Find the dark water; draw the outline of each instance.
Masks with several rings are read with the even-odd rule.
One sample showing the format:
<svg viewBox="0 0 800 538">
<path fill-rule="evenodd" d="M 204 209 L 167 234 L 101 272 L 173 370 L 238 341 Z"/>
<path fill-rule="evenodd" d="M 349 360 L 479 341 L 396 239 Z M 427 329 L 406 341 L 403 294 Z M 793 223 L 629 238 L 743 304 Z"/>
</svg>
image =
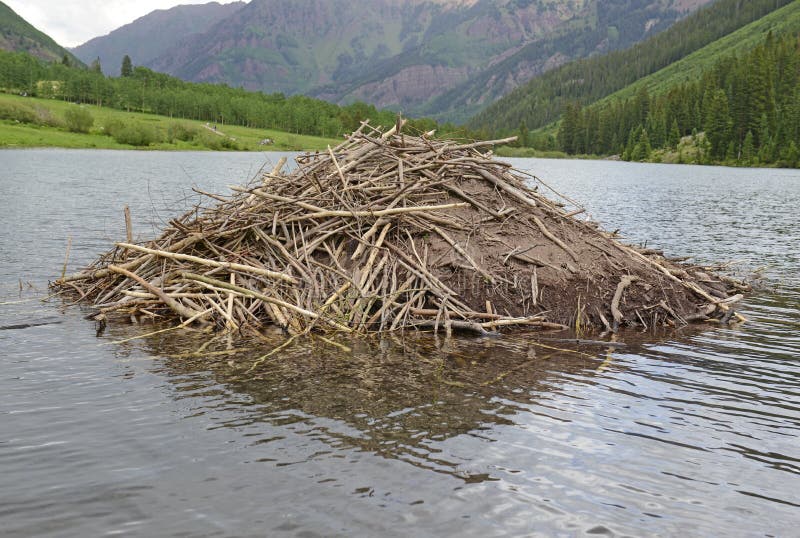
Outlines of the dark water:
<svg viewBox="0 0 800 538">
<path fill-rule="evenodd" d="M 594 217 L 636 241 L 701 260 L 737 260 L 750 269 L 761 266 L 768 288 L 751 295 L 741 310 L 752 321 L 740 327 L 625 336 L 626 348 L 571 347 L 531 335 L 488 340 L 415 338 L 340 342 L 347 350 L 318 339 L 299 342 L 268 358 L 262 357 L 282 341 L 278 336 L 259 342 L 234 341 L 191 332 L 171 332 L 120 342 L 154 329 L 115 324 L 98 336 L 79 308 L 65 309 L 59 301 L 41 303 L 47 281 L 60 275 L 67 236 L 71 236 L 70 272 L 124 235 L 122 205 L 131 205 L 136 233 L 147 238 L 170 216 L 194 202 L 191 185 L 218 192 L 253 175 L 264 162 L 264 154 L 158 153 L 34 150 L 0 153 L 0 536 L 499 536 L 503 535 L 796 536 L 800 513 L 800 217 L 800 172 L 595 162 L 516 160 L 584 204 Z"/>
</svg>

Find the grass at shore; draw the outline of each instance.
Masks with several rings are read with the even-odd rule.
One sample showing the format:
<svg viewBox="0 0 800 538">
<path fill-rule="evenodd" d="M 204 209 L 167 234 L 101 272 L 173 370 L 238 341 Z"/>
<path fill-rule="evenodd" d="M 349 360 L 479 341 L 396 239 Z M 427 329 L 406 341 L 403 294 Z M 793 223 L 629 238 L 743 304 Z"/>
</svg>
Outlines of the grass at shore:
<svg viewBox="0 0 800 538">
<path fill-rule="evenodd" d="M 81 105 L 55 100 L 0 94 L 0 119 L 4 110 L 34 111 L 40 121 L 30 122 L 7 118 L 0 120 L 0 148 L 56 147 L 67 148 L 175 150 L 299 151 L 306 150 L 324 150 L 328 145 L 336 146 L 341 140 L 294 134 L 279 131 L 217 124 L 217 133 L 207 127 L 205 122 L 123 111 L 90 105 Z M 158 141 L 145 145 L 135 145 L 120 142 L 106 133 L 104 127 L 113 122 L 127 126 L 135 125 L 156 134 Z M 91 114 L 95 122 L 87 134 L 71 132 L 65 126 L 65 113 L 80 106 Z M 196 133 L 187 140 L 170 139 L 169 133 L 177 127 Z M 274 142 L 269 145 L 259 145 L 260 141 L 268 138 Z"/>
<path fill-rule="evenodd" d="M 495 148 L 495 155 L 502 157 L 543 158 L 566 158 L 570 157 L 566 153 L 559 151 L 547 151 L 539 150 L 529 147 L 499 146 Z"/>
</svg>

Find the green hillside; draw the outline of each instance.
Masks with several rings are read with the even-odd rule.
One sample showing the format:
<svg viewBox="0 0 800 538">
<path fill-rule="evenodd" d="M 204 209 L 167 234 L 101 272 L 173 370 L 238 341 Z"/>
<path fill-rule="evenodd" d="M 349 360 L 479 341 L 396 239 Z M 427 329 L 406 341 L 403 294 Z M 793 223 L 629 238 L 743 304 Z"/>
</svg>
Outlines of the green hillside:
<svg viewBox="0 0 800 538">
<path fill-rule="evenodd" d="M 597 104 L 633 97 L 643 87 L 652 95 L 657 95 L 665 92 L 679 84 L 700 79 L 699 78 L 707 71 L 725 57 L 750 51 L 763 42 L 766 35 L 771 31 L 775 37 L 800 32 L 800 2 L 793 2 L 734 32 L 712 43 L 657 72 L 642 78 L 606 98 L 599 100 Z"/>
<path fill-rule="evenodd" d="M 61 61 L 66 55 L 73 65 L 83 65 L 79 60 L 58 44 L 51 38 L 31 25 L 5 4 L 0 1 L 0 50 L 26 52 L 41 59 L 49 61 Z"/>
<path fill-rule="evenodd" d="M 531 129 L 542 127 L 559 119 L 567 103 L 590 104 L 674 63 L 690 54 L 788 4 L 798 4 L 792 0 L 719 0 L 705 8 L 701 9 L 664 31 L 628 49 L 569 63 L 536 78 L 497 101 L 467 123 L 470 128 L 485 130 L 488 134 L 516 131 L 522 124 Z"/>
<path fill-rule="evenodd" d="M 367 119 L 375 126 L 395 125 L 397 113 L 358 102 L 343 106 L 308 97 L 247 91 L 222 85 L 187 82 L 137 65 L 126 76 L 106 77 L 99 70 L 68 66 L 58 62 L 47 62 L 22 52 L 0 51 L 0 145 L 84 147 L 145 147 L 165 149 L 194 147 L 217 149 L 319 149 L 340 140 L 342 136 L 355 130 Z M 458 127 L 437 125 L 434 120 L 424 119 L 408 119 L 407 128 L 411 133 L 436 130 L 444 136 L 457 137 L 464 136 Z M 87 127 L 71 123 L 70 115 L 87 117 Z M 265 139 L 272 139 L 273 143 L 258 144 Z"/>
<path fill-rule="evenodd" d="M 229 125 L 277 130 L 291 133 L 334 138 L 357 129 L 362 120 L 369 119 L 378 125 L 394 124 L 397 114 L 387 111 L 380 111 L 363 103 L 355 103 L 344 107 L 309 97 L 253 92 L 222 85 L 191 83 L 138 66 L 132 69 L 128 76 L 107 77 L 97 70 L 71 67 L 56 63 L 44 62 L 28 54 L 0 51 L 0 91 L 118 109 Z"/>
<path fill-rule="evenodd" d="M 196 150 L 280 151 L 321 150 L 340 141 L 335 139 L 299 135 L 273 130 L 250 128 L 232 125 L 208 125 L 203 121 L 179 119 L 137 112 L 129 112 L 93 105 L 80 105 L 63 101 L 19 96 L 0 93 L 0 148 L 48 147 L 115 149 Z M 74 129 L 68 118 L 77 110 L 92 120 L 82 132 Z M 267 137 L 273 142 L 267 147 L 259 143 Z"/>
<path fill-rule="evenodd" d="M 662 160 L 682 162 L 794 166 L 800 166 L 800 2 L 794 2 L 779 9 L 669 66 L 585 108 L 576 103 L 568 103 L 558 131 L 558 146 L 569 154 L 619 154 L 626 160 Z"/>
</svg>

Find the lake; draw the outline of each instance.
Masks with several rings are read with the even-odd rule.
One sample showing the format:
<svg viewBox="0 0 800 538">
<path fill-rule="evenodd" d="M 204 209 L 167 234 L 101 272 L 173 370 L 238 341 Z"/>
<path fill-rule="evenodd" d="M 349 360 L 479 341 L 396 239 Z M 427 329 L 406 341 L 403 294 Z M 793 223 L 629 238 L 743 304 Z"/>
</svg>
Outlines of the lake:
<svg viewBox="0 0 800 538">
<path fill-rule="evenodd" d="M 235 341 L 187 331 L 139 337 L 153 328 L 119 323 L 100 331 L 81 309 L 47 297 L 47 282 L 61 276 L 68 238 L 72 238 L 67 270 L 72 273 L 125 236 L 123 206 L 130 205 L 136 238 L 150 239 L 168 219 L 199 201 L 191 187 L 224 194 L 227 185 L 244 183 L 281 154 L 34 150 L 0 150 L 0 524 L 3 536 L 637 536 L 795 536 L 800 511 L 800 171 L 640 164 L 598 161 L 508 159 L 584 205 L 591 216 L 630 241 L 703 262 L 735 262 L 741 273 L 759 268 L 763 283 L 740 307 L 750 322 L 740 326 L 688 328 L 668 333 L 625 333 L 626 346 L 614 349 L 560 345 L 531 333 L 492 339 L 444 339 L 427 335 L 346 341 L 347 351 L 319 340 L 298 342 L 245 376 L 243 368 L 283 341 L 278 334 L 263 341 Z"/>
</svg>

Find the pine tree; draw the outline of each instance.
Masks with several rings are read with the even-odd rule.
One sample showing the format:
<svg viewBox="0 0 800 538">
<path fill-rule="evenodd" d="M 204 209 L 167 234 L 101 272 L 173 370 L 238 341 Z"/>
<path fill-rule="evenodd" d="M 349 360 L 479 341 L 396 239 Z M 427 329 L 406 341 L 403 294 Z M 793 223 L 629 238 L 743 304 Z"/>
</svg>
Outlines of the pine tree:
<svg viewBox="0 0 800 538">
<path fill-rule="evenodd" d="M 731 139 L 726 150 L 725 157 L 725 161 L 732 162 L 736 160 L 736 146 L 734 141 Z"/>
<path fill-rule="evenodd" d="M 568 154 L 575 154 L 578 150 L 578 145 L 581 128 L 581 107 L 576 103 L 568 103 L 566 107 L 563 117 L 562 123 L 558 133 L 558 141 L 562 150 Z"/>
<path fill-rule="evenodd" d="M 724 90 L 719 89 L 713 92 L 709 100 L 708 109 L 706 112 L 706 119 L 705 126 L 706 136 L 710 144 L 710 156 L 716 159 L 720 159 L 724 157 L 729 142 L 732 123 L 729 113 L 728 101 L 727 96 Z"/>
<path fill-rule="evenodd" d="M 711 153 L 711 145 L 707 136 L 702 136 L 700 142 L 700 150 L 698 156 L 698 164 L 709 164 L 712 162 Z"/>
<path fill-rule="evenodd" d="M 530 145 L 529 138 L 529 131 L 524 120 L 522 120 L 519 127 L 518 132 L 518 136 L 517 145 L 521 147 L 527 147 Z"/>
<path fill-rule="evenodd" d="M 131 58 L 127 55 L 125 55 L 122 61 L 120 73 L 122 77 L 128 77 L 132 76 L 133 72 L 133 68 Z"/>
<path fill-rule="evenodd" d="M 677 119 L 673 119 L 673 121 L 668 137 L 668 143 L 671 148 L 676 149 L 679 143 L 681 138 L 679 129 Z"/>
<path fill-rule="evenodd" d="M 630 131 L 627 141 L 627 143 L 622 153 L 622 159 L 626 161 L 634 160 L 635 150 L 637 143 L 640 139 L 643 129 L 641 125 L 638 125 L 634 130 Z"/>
<path fill-rule="evenodd" d="M 790 167 L 797 167 L 799 163 L 800 159 L 800 152 L 794 140 L 792 140 L 784 151 L 782 157 L 784 165 Z"/>
<path fill-rule="evenodd" d="M 99 74 L 102 73 L 102 70 L 99 57 L 98 57 L 94 60 L 93 60 L 90 66 L 91 71 L 92 71 Z"/>
<path fill-rule="evenodd" d="M 647 119 L 650 107 L 650 99 L 647 87 L 643 86 L 637 91 L 635 98 L 635 108 L 638 122 L 644 125 Z"/>
<path fill-rule="evenodd" d="M 648 159 L 652 153 L 652 149 L 647 130 L 643 129 L 635 146 L 631 154 L 630 159 L 632 161 L 642 161 Z"/>
<path fill-rule="evenodd" d="M 741 157 L 745 164 L 749 165 L 753 163 L 753 159 L 755 152 L 754 141 L 754 137 L 752 131 L 748 131 L 742 144 Z"/>
<path fill-rule="evenodd" d="M 748 66 L 747 73 L 747 85 L 749 89 L 749 99 L 748 108 L 750 112 L 750 120 L 746 128 L 753 130 L 757 128 L 759 137 L 758 140 L 759 145 L 763 145 L 761 134 L 762 128 L 766 120 L 767 103 L 769 96 L 769 82 L 767 78 L 767 70 L 765 66 L 765 59 L 763 50 L 760 46 L 753 54 Z"/>
</svg>

